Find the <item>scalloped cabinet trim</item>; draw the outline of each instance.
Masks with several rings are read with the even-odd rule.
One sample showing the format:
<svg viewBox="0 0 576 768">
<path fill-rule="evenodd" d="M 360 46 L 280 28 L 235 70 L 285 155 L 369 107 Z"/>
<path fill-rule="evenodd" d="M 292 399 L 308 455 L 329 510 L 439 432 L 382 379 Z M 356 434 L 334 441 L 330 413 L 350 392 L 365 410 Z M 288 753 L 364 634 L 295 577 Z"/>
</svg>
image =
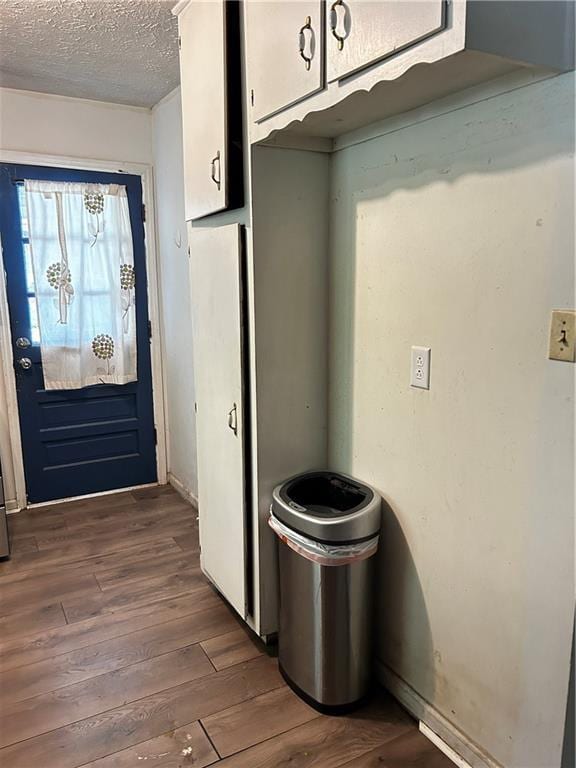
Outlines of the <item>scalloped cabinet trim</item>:
<svg viewBox="0 0 576 768">
<path fill-rule="evenodd" d="M 571 1 L 553 3 L 521 0 L 495 2 L 480 0 L 434 0 L 383 2 L 360 0 L 337 0 L 325 3 L 314 0 L 288 4 L 247 0 L 245 4 L 245 22 L 250 138 L 253 143 L 286 141 L 302 144 L 302 137 L 327 140 L 416 108 L 437 99 L 524 68 L 537 68 L 551 73 L 574 68 L 574 5 Z"/>
</svg>

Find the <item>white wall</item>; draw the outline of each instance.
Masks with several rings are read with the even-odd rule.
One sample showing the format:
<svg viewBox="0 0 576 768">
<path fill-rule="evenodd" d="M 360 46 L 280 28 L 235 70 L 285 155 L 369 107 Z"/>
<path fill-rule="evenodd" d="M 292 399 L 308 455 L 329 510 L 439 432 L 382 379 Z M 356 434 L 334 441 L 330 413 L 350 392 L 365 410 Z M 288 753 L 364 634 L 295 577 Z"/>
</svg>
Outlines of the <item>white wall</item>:
<svg viewBox="0 0 576 768">
<path fill-rule="evenodd" d="M 332 466 L 376 485 L 390 504 L 384 521 L 380 579 L 380 659 L 499 763 L 510 768 L 552 768 L 560 762 L 574 604 L 573 474 L 574 365 L 547 360 L 547 339 L 551 308 L 574 307 L 574 78 L 567 74 L 445 114 L 336 153 L 333 165 L 330 436 Z M 409 388 L 410 345 L 432 347 L 431 391 Z"/>
<path fill-rule="evenodd" d="M 12 150 L 50 155 L 72 156 L 84 159 L 107 160 L 152 164 L 151 113 L 148 109 L 39 93 L 0 88 L 0 149 Z"/>
<path fill-rule="evenodd" d="M 162 322 L 166 393 L 168 459 L 170 479 L 187 494 L 193 497 L 197 497 L 197 471 L 194 403 L 195 399 L 192 350 L 192 322 L 191 318 L 186 225 L 184 210 L 182 127 L 180 92 L 178 88 L 153 109 L 153 127 L 156 197 L 162 302 Z"/>
<path fill-rule="evenodd" d="M 13 161 L 9 151 L 55 156 L 75 157 L 83 160 L 114 161 L 120 169 L 122 163 L 152 164 L 152 123 L 150 110 L 146 109 L 31 92 L 0 88 L 0 151 L 4 160 Z M 4 385 L 5 372 L 1 367 L 7 365 L 10 373 L 11 361 L 6 358 L 0 360 L 0 450 L 4 474 L 5 491 L 8 508 L 16 508 L 16 486 L 12 466 L 13 461 L 8 431 L 6 397 Z M 0 336 L 10 339 L 9 330 L 0 327 Z"/>
</svg>

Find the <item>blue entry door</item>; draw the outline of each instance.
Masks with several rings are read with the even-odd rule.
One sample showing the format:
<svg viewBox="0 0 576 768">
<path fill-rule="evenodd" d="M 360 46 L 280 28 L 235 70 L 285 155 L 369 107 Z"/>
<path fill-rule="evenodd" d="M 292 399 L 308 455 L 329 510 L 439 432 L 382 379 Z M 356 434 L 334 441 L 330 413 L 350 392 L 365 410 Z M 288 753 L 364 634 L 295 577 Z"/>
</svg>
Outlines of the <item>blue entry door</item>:
<svg viewBox="0 0 576 768">
<path fill-rule="evenodd" d="M 0 233 L 6 279 L 28 502 L 35 503 L 155 482 L 157 478 L 149 331 L 145 248 L 141 180 L 139 176 L 9 164 L 0 165 Z M 127 190 L 136 277 L 135 303 L 137 346 L 137 381 L 122 385 L 103 384 L 72 390 L 46 390 L 44 386 L 32 267 L 29 249 L 23 179 L 32 179 L 124 185 Z M 22 346 L 22 339 L 30 341 L 30 346 Z M 27 368 L 24 358 L 31 360 L 31 367 Z"/>
</svg>

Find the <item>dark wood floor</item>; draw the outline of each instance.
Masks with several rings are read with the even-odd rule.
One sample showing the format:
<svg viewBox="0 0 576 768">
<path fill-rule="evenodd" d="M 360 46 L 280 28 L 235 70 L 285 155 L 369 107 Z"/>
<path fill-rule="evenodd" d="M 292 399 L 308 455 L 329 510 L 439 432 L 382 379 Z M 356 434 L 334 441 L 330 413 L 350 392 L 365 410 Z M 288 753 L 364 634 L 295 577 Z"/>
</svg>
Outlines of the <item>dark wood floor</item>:
<svg viewBox="0 0 576 768">
<path fill-rule="evenodd" d="M 47 507 L 9 516 L 14 556 L 0 567 L 0 765 L 10 768 L 130 768 L 201 767 L 218 763 L 223 768 L 450 768 L 453 764 L 419 733 L 415 724 L 386 694 L 378 694 L 365 708 L 349 717 L 332 718 L 319 715 L 296 697 L 280 679 L 276 661 L 248 633 L 200 574 L 195 510 L 169 488 L 155 488 Z"/>
</svg>

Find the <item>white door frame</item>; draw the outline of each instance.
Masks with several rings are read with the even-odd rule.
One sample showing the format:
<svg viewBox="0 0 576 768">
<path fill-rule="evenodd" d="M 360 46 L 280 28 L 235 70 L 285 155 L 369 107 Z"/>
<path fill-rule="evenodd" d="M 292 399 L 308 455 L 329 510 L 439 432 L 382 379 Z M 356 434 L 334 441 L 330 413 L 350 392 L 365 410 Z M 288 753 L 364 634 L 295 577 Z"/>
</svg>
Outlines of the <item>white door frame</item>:
<svg viewBox="0 0 576 768">
<path fill-rule="evenodd" d="M 167 461 L 164 394 L 163 357 L 160 330 L 160 304 L 153 178 L 152 165 L 109 160 L 107 161 L 6 150 L 0 150 L 0 163 L 54 167 L 117 173 L 122 172 L 140 176 L 142 180 L 143 201 L 147 214 L 144 224 L 148 293 L 148 311 L 152 329 L 151 354 L 154 422 L 157 436 L 156 455 L 158 484 L 167 483 Z M 0 364 L 3 369 L 3 388 L 0 384 L 0 414 L 4 411 L 7 420 L 0 419 L 0 451 L 4 475 L 12 470 L 17 504 L 7 504 L 7 509 L 21 509 L 27 506 L 26 489 L 15 376 L 13 364 L 13 348 L 10 332 L 8 304 L 4 279 L 0 281 Z M 0 274 L 4 275 L 4 264 L 0 247 Z M 9 447 L 11 455 L 4 455 Z"/>
</svg>

